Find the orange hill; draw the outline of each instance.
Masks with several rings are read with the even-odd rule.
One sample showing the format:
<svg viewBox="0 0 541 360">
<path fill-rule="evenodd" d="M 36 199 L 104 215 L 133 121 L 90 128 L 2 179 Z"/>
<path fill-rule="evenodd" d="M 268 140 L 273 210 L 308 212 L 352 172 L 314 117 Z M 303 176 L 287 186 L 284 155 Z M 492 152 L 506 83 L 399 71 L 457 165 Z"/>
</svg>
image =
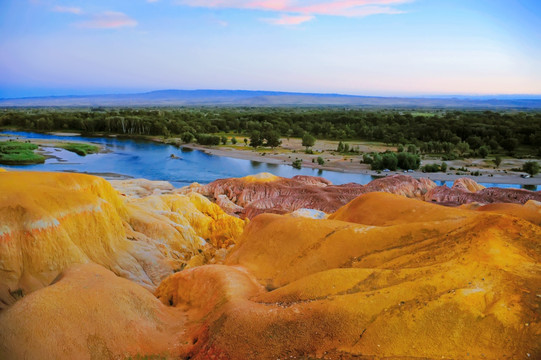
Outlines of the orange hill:
<svg viewBox="0 0 541 360">
<path fill-rule="evenodd" d="M 541 228 L 516 216 L 447 208 L 389 194 L 373 193 L 363 195 L 336 213 L 335 220 L 315 220 L 268 214 L 258 216 L 249 224 L 234 250 L 225 261 L 228 266 L 205 266 L 178 273 L 163 281 L 156 293 L 162 302 L 186 309 L 190 315 L 190 330 L 198 340 L 190 354 L 196 359 L 205 359 L 216 354 L 228 359 L 327 358 L 399 359 L 412 358 L 441 359 L 524 359 L 541 357 L 541 329 L 539 322 L 539 291 L 541 287 L 540 258 Z M 405 221 L 398 215 L 413 212 L 418 215 Z M 343 215 L 358 223 L 341 221 Z"/>
<path fill-rule="evenodd" d="M 326 220 L 265 213 L 254 218 L 239 236 L 231 230 L 238 219 L 217 226 L 227 217 L 198 194 L 182 196 L 135 190 L 133 196 L 122 198 L 103 180 L 81 175 L 43 174 L 26 189 L 23 175 L 13 175 L 11 184 L 0 181 L 0 215 L 6 225 L 0 243 L 2 266 L 1 281 L 13 294 L 12 279 L 39 279 L 40 288 L 0 312 L 0 358 L 92 358 L 277 359 L 541 359 L 540 293 L 541 285 L 541 228 L 538 224 L 540 205 L 532 201 L 524 205 L 495 204 L 484 207 L 451 208 L 387 193 L 365 193 L 338 210 Z M 153 294 L 140 287 L 141 280 L 117 270 L 138 253 L 133 247 L 141 243 L 158 252 L 165 263 L 174 263 L 175 257 L 169 252 L 174 243 L 167 225 L 185 227 L 173 216 L 181 216 L 195 233 L 209 235 L 209 243 L 188 267 L 163 279 Z M 197 258 L 228 244 L 235 244 L 221 264 L 194 266 L 207 260 Z M 50 264 L 51 277 L 65 268 L 60 278 L 48 286 L 44 264 Z M 133 262 L 147 274 L 157 263 Z M 100 264 L 73 265 L 75 253 L 84 258 L 80 261 Z M 64 251 L 65 246 L 77 248 L 79 252 Z M 397 183 L 391 187 L 401 191 L 406 188 Z M 132 277 L 137 284 L 116 276 Z M 60 188 L 65 201 L 52 188 Z M 483 191 L 466 184 L 469 190 Z M 32 194 L 26 198 L 21 188 Z"/>
</svg>

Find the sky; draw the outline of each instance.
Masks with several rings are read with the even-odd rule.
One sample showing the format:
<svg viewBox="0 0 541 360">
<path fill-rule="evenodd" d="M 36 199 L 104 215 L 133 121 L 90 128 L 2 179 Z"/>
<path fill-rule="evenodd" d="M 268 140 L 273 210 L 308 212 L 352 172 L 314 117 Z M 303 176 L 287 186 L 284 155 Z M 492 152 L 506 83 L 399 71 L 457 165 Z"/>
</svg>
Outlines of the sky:
<svg viewBox="0 0 541 360">
<path fill-rule="evenodd" d="M 142 92 L 165 89 L 225 89 L 266 90 L 384 96 L 515 94 L 541 94 L 541 0 L 186 0 L 0 0 L 0 98 Z"/>
</svg>

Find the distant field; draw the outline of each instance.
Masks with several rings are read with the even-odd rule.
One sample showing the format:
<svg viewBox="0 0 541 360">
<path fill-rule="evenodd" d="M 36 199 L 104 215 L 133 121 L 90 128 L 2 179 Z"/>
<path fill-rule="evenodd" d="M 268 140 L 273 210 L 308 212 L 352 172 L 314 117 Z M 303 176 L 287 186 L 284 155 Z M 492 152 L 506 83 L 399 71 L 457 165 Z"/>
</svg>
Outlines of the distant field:
<svg viewBox="0 0 541 360">
<path fill-rule="evenodd" d="M 413 116 L 417 116 L 432 117 L 436 116 L 437 114 L 433 112 L 411 112 L 412 117 Z"/>
</svg>

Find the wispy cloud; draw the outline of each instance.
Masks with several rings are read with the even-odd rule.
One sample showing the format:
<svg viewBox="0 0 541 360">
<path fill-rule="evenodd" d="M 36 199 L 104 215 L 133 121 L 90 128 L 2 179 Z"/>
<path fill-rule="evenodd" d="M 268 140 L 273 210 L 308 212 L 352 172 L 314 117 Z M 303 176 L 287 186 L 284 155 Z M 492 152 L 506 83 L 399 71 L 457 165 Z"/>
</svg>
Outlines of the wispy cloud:
<svg viewBox="0 0 541 360">
<path fill-rule="evenodd" d="M 350 17 L 361 17 L 378 14 L 398 14 L 403 12 L 395 6 L 416 0 L 317 0 L 313 1 L 303 0 L 177 0 L 178 4 L 195 7 L 218 8 L 244 9 L 277 12 L 283 14 L 278 18 L 261 20 L 278 25 L 288 25 L 299 24 L 310 20 L 319 15 Z"/>
<path fill-rule="evenodd" d="M 99 14 L 93 15 L 89 20 L 76 23 L 76 26 L 84 28 L 105 29 L 109 29 L 125 27 L 133 27 L 138 25 L 136 20 L 121 12 L 107 11 Z"/>
<path fill-rule="evenodd" d="M 278 18 L 267 18 L 261 19 L 262 21 L 275 25 L 298 25 L 305 22 L 312 20 L 314 17 L 311 15 L 296 15 L 298 16 L 290 15 L 282 15 Z"/>
<path fill-rule="evenodd" d="M 78 7 L 70 7 L 60 6 L 56 6 L 52 8 L 52 11 L 62 13 L 69 13 L 79 15 L 83 13 L 82 9 Z"/>
</svg>

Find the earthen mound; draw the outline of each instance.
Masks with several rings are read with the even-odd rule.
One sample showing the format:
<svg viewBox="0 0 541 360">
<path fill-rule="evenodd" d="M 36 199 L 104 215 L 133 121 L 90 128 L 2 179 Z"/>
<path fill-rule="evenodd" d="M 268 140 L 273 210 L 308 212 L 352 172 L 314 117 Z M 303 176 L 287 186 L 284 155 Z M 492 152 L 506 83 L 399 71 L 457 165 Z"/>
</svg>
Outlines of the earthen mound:
<svg viewBox="0 0 541 360">
<path fill-rule="evenodd" d="M 290 179 L 262 174 L 243 178 L 221 179 L 204 186 L 192 186 L 179 190 L 180 193 L 195 191 L 204 195 L 223 206 L 224 210 L 231 214 L 250 219 L 262 213 L 273 213 L 282 214 L 292 212 L 302 208 L 306 208 L 331 213 L 361 194 L 376 191 L 389 192 L 411 197 L 421 198 L 428 191 L 436 186 L 433 182 L 427 179 L 416 180 L 408 176 L 399 175 L 391 176 L 375 180 L 365 186 L 353 183 L 341 185 L 333 185 L 327 180 L 319 177 L 303 176 L 296 176 Z"/>
<path fill-rule="evenodd" d="M 0 309 L 10 304 L 32 291 L 48 285 L 58 274 L 72 264 L 91 263 L 99 264 L 121 276 L 153 289 L 168 275 L 189 265 L 193 257 L 212 256 L 214 250 L 229 247 L 242 231 L 244 224 L 242 220 L 225 214 L 218 206 L 199 194 L 179 195 L 156 195 L 139 198 L 122 196 L 103 178 L 81 174 L 23 172 L 5 172 L 0 174 L 0 287 Z M 197 263 L 205 263 L 204 258 Z"/>
</svg>

